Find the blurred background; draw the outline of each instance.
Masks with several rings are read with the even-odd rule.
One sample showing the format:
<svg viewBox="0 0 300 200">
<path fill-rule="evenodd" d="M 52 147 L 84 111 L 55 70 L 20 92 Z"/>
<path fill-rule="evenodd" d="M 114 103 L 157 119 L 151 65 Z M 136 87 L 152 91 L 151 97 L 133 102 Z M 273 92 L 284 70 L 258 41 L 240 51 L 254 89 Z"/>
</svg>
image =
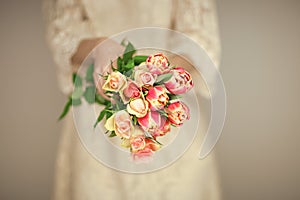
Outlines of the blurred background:
<svg viewBox="0 0 300 200">
<path fill-rule="evenodd" d="M 228 105 L 227 117 L 224 129 L 218 144 L 214 150 L 217 154 L 223 196 L 224 200 L 251 200 L 256 199 L 269 200 L 279 200 L 284 199 L 293 200 L 300 199 L 300 129 L 299 125 L 300 115 L 300 1 L 294 0 L 251 0 L 246 1 L 234 0 L 217 0 L 222 48 L 221 70 L 227 91 Z M 0 106 L 1 110 L 0 121 L 0 200 L 31 199 L 50 199 L 52 190 L 55 157 L 62 123 L 57 123 L 56 119 L 64 104 L 65 98 L 59 91 L 56 83 L 55 68 L 44 38 L 45 34 L 41 8 L 43 2 L 36 0 L 0 0 L 0 25 L 1 29 L 0 46 L 0 81 L 1 97 Z"/>
</svg>

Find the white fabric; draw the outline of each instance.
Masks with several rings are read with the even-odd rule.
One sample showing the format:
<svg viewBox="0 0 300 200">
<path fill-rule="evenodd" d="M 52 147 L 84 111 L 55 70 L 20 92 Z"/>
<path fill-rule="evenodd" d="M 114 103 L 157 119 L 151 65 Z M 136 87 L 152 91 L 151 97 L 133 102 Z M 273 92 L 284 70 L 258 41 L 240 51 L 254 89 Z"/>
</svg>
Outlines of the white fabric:
<svg viewBox="0 0 300 200">
<path fill-rule="evenodd" d="M 83 38 L 107 36 L 132 28 L 147 26 L 156 26 L 175 29 L 187 34 L 205 48 L 214 62 L 218 64 L 220 51 L 214 2 L 210 0 L 163 0 L 159 1 L 139 0 L 112 0 L 108 1 L 100 0 L 46 0 L 44 9 L 47 22 L 47 38 L 55 61 L 58 67 L 58 79 L 60 87 L 66 95 L 72 90 L 71 78 L 72 70 L 70 59 L 78 44 Z M 162 170 L 153 173 L 140 175 L 126 174 L 109 169 L 98 162 L 85 150 L 76 135 L 71 115 L 66 118 L 65 127 L 63 131 L 58 154 L 55 184 L 54 199 L 61 200 L 92 199 L 167 199 L 203 199 L 207 200 L 214 199 L 220 199 L 220 190 L 214 155 L 212 154 L 203 160 L 198 160 L 197 155 L 205 127 L 200 125 L 199 136 L 190 149 L 185 153 L 183 157 L 172 165 Z"/>
</svg>

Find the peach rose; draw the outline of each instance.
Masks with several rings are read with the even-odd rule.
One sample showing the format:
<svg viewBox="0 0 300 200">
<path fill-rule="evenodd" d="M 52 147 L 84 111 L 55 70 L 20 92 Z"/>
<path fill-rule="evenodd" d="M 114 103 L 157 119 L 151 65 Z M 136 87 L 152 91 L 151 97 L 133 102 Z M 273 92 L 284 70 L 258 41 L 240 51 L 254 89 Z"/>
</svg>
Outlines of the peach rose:
<svg viewBox="0 0 300 200">
<path fill-rule="evenodd" d="M 131 136 L 133 129 L 133 127 L 131 119 L 129 113 L 124 110 L 122 110 L 117 112 L 108 119 L 105 124 L 105 128 L 110 131 L 115 131 L 116 135 L 122 138 L 129 139 Z"/>
<path fill-rule="evenodd" d="M 162 146 L 157 143 L 156 143 L 150 139 L 145 138 L 147 139 L 143 140 L 142 145 L 145 147 L 136 151 L 132 151 L 132 154 L 133 160 L 140 161 L 142 161 L 147 162 L 151 160 L 152 159 L 150 159 L 153 154 L 153 152 L 159 150 L 161 147 Z"/>
<path fill-rule="evenodd" d="M 107 91 L 111 91 L 116 92 L 120 91 L 122 88 L 126 83 L 126 77 L 122 74 L 119 72 L 112 72 L 108 77 L 102 88 Z"/>
<path fill-rule="evenodd" d="M 168 103 L 169 99 L 169 97 L 166 92 L 165 88 L 160 86 L 155 86 L 150 88 L 146 97 L 150 105 L 150 109 L 153 110 L 158 110 L 164 108 L 164 106 Z"/>
<path fill-rule="evenodd" d="M 167 114 L 168 114 L 168 118 L 171 124 L 175 125 L 176 126 L 181 126 L 186 119 L 187 121 L 190 117 L 190 112 L 188 106 L 183 103 L 184 102 L 177 101 L 172 103 L 165 109 Z"/>
<path fill-rule="evenodd" d="M 146 147 L 145 136 L 143 135 L 133 135 L 130 139 L 131 148 L 131 152 L 136 153 L 140 150 L 142 150 Z"/>
<path fill-rule="evenodd" d="M 127 109 L 128 113 L 129 113 L 136 116 L 136 117 L 141 118 L 139 117 L 143 117 L 147 114 L 148 110 L 148 102 L 141 98 L 137 98 L 139 99 L 135 99 L 129 102 L 129 104 L 127 104 Z"/>
</svg>

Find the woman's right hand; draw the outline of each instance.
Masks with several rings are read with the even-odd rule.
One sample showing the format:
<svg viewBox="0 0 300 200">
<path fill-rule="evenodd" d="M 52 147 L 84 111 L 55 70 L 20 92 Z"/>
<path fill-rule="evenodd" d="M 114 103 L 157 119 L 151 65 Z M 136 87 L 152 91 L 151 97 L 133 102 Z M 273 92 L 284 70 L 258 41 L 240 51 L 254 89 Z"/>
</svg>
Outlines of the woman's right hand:
<svg viewBox="0 0 300 200">
<path fill-rule="evenodd" d="M 119 55 L 121 55 L 124 49 L 124 47 L 116 42 L 112 40 L 105 37 L 101 37 L 99 38 L 94 38 L 82 40 L 78 46 L 77 50 L 73 56 L 72 55 L 71 62 L 73 67 L 73 71 L 76 72 L 82 63 L 85 59 L 90 53 L 94 61 L 94 78 L 95 84 L 97 88 L 98 93 L 106 99 L 113 102 L 113 99 L 105 94 L 102 87 L 105 81 L 100 75 L 105 75 L 111 70 L 110 65 L 111 61 L 115 61 Z"/>
</svg>

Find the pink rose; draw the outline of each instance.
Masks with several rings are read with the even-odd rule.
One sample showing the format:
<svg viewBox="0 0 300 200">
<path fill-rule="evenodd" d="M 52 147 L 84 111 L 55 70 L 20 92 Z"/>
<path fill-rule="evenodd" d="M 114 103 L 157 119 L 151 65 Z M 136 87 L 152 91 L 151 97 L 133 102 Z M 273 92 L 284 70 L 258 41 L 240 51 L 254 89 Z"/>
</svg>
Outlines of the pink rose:
<svg viewBox="0 0 300 200">
<path fill-rule="evenodd" d="M 130 114 L 134 115 L 139 118 L 142 117 L 143 117 L 147 114 L 148 110 L 148 102 L 141 98 L 137 98 L 139 99 L 135 99 L 129 102 L 131 103 L 127 104 L 127 110 Z"/>
<path fill-rule="evenodd" d="M 135 73 L 135 74 L 134 78 L 139 87 L 144 86 L 153 86 L 154 83 L 156 79 L 157 75 L 143 70 L 137 70 Z"/>
<path fill-rule="evenodd" d="M 120 97 L 121 97 L 124 103 L 128 103 L 130 99 L 135 99 L 140 97 L 141 93 L 140 89 L 139 88 L 133 81 L 129 81 L 128 83 L 120 93 Z"/>
<path fill-rule="evenodd" d="M 159 54 L 150 55 L 146 60 L 146 64 L 148 68 L 152 74 L 156 74 L 158 75 L 166 73 L 170 71 L 169 63 L 167 57 L 161 53 L 157 53 Z"/>
<path fill-rule="evenodd" d="M 137 119 L 137 120 L 142 129 L 147 132 L 151 134 L 154 138 L 158 136 L 162 136 L 169 132 L 170 130 L 170 123 L 167 119 L 166 117 L 161 116 L 158 112 L 154 111 L 150 111 L 152 112 L 148 112 L 144 117 L 140 118 Z"/>
<path fill-rule="evenodd" d="M 150 109 L 152 110 L 156 110 L 163 109 L 166 104 L 167 104 L 169 100 L 169 96 L 168 96 L 164 87 L 159 86 L 155 86 L 150 88 L 146 97 L 146 98 L 150 104 Z"/>
<path fill-rule="evenodd" d="M 168 118 L 171 124 L 175 125 L 176 126 L 181 126 L 186 119 L 187 121 L 190 117 L 190 113 L 189 108 L 182 102 L 179 101 L 172 103 L 165 109 L 167 114 L 168 114 Z"/>
<path fill-rule="evenodd" d="M 166 88 L 173 94 L 182 94 L 188 91 L 193 87 L 193 83 L 191 75 L 181 67 L 177 67 L 170 71 L 174 74 L 173 75 L 170 80 L 165 83 Z"/>
<path fill-rule="evenodd" d="M 112 72 L 108 77 L 102 88 L 107 91 L 110 91 L 117 92 L 122 89 L 122 88 L 126 83 L 126 77 L 122 74 L 119 72 Z"/>
</svg>

